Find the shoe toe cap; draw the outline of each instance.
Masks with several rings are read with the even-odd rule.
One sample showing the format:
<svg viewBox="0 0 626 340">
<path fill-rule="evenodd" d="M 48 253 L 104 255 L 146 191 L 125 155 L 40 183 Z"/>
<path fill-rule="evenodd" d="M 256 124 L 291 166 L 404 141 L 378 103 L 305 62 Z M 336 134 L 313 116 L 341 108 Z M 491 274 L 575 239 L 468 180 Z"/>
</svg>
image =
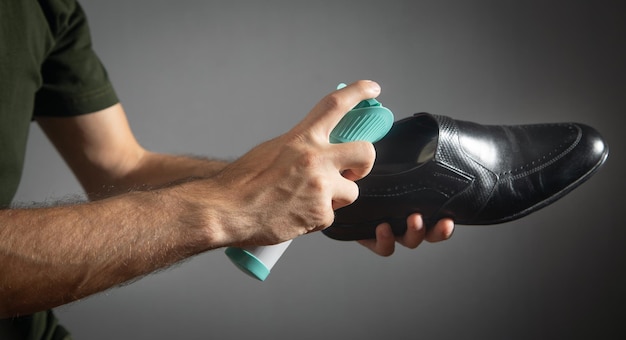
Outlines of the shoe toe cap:
<svg viewBox="0 0 626 340">
<path fill-rule="evenodd" d="M 576 138 L 565 146 L 563 151 L 536 164 L 534 168 L 528 168 L 523 172 L 509 173 L 501 177 L 490 198 L 480 213 L 476 215 L 470 224 L 487 224 L 500 223 L 517 219 L 536 211 L 556 201 L 589 179 L 600 167 L 606 160 L 608 156 L 608 144 L 598 131 L 589 126 L 582 124 L 571 124 L 571 128 L 576 131 Z"/>
</svg>

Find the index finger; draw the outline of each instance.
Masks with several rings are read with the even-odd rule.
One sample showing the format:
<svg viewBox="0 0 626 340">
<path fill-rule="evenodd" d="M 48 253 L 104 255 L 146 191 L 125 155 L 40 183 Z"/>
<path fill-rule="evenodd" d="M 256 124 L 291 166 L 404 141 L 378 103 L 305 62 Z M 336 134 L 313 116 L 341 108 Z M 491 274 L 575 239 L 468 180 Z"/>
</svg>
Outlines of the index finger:
<svg viewBox="0 0 626 340">
<path fill-rule="evenodd" d="M 295 128 L 308 131 L 323 138 L 327 141 L 331 132 L 344 115 L 363 100 L 374 98 L 378 96 L 380 92 L 380 87 L 376 82 L 368 80 L 360 80 L 345 87 L 337 90 L 329 94 L 319 101 L 309 113 Z"/>
</svg>

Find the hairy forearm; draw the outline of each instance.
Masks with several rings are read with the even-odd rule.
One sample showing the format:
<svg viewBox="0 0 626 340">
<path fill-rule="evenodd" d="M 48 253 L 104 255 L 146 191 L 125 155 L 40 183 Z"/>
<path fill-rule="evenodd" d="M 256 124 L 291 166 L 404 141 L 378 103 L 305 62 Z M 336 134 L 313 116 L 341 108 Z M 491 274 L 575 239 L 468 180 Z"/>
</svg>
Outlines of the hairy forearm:
<svg viewBox="0 0 626 340">
<path fill-rule="evenodd" d="M 188 180 L 212 177 L 221 171 L 229 162 L 195 156 L 172 155 L 145 151 L 132 168 L 125 172 L 112 177 L 109 173 L 102 176 L 94 176 L 88 181 L 84 181 L 83 186 L 92 200 L 111 196 L 133 190 L 148 190 Z"/>
<path fill-rule="evenodd" d="M 91 202 L 33 209 L 16 209 L 0 210 L 0 318 L 30 313 L 64 304 L 132 280 L 206 250 L 225 245 L 218 241 L 219 227 L 205 219 L 206 207 L 211 205 L 211 197 L 202 196 L 205 204 L 202 212 L 191 194 L 185 191 L 186 186 L 175 184 L 215 176 L 228 164 L 224 161 L 188 156 L 166 155 L 138 149 L 138 153 L 122 166 L 108 168 L 69 162 L 77 174 Z"/>
<path fill-rule="evenodd" d="M 0 210 L 0 310 L 0 318 L 26 314 L 64 304 L 142 276 L 219 245 L 215 238 L 219 233 L 210 231 L 206 226 L 212 224 L 206 217 L 210 215 L 199 211 L 185 199 L 184 187 L 177 186 L 160 190 L 130 193 L 90 203 L 33 209 L 16 209 Z"/>
<path fill-rule="evenodd" d="M 226 162 L 189 156 L 178 156 L 151 152 L 142 147 L 137 141 L 131 131 L 122 105 L 118 103 L 101 111 L 67 118 L 49 117 L 36 117 L 37 122 L 72 170 L 90 198 L 102 198 L 133 190 L 158 187 L 190 178 L 203 178 L 212 177 L 225 166 Z"/>
</svg>

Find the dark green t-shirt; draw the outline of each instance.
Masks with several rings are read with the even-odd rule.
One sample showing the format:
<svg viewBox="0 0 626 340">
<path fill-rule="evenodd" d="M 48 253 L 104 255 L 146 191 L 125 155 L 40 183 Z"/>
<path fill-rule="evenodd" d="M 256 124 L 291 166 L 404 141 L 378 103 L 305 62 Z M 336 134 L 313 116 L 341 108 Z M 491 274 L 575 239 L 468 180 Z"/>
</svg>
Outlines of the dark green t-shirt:
<svg viewBox="0 0 626 340">
<path fill-rule="evenodd" d="M 34 116 L 70 116 L 94 112 L 108 107 L 118 102 L 105 70 L 92 48 L 90 35 L 85 15 L 75 0 L 0 0 L 0 207 L 9 205 L 17 189 L 21 176 L 30 122 Z M 0 320 L 0 340 L 22 339 L 35 340 L 43 339 L 58 340 L 71 338 L 64 328 L 58 325 L 55 317 L 49 310 L 29 316 Z"/>
<path fill-rule="evenodd" d="M 18 186 L 22 168 L 29 125 L 34 115 L 69 116 L 93 112 L 115 104 L 117 100 L 104 68 L 92 49 L 91 41 L 85 15 L 75 0 L 0 0 L 0 206 L 9 204 Z"/>
</svg>

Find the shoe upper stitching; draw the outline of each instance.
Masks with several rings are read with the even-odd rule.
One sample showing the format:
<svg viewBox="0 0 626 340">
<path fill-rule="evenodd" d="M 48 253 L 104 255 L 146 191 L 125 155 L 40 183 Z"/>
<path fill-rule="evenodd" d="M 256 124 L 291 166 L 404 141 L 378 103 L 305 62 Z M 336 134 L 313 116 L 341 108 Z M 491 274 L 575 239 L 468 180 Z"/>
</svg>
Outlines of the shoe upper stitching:
<svg viewBox="0 0 626 340">
<path fill-rule="evenodd" d="M 457 190 L 435 183 L 437 182 L 420 180 L 419 182 L 402 185 L 397 185 L 392 188 L 387 187 L 378 189 L 376 188 L 370 188 L 365 192 L 361 193 L 361 196 L 366 197 L 396 197 L 400 196 L 425 190 L 435 190 L 448 198 L 457 193 Z"/>
<path fill-rule="evenodd" d="M 560 145 L 551 152 L 544 156 L 538 160 L 531 161 L 521 166 L 516 169 L 511 170 L 507 172 L 500 173 L 501 176 L 509 175 L 512 180 L 520 179 L 527 176 L 531 174 L 542 170 L 546 167 L 554 163 L 566 155 L 574 149 L 580 142 L 582 138 L 582 132 L 579 126 L 573 125 L 568 126 L 572 132 L 572 133 L 576 133 L 576 137 L 574 141 L 564 150 L 554 157 L 543 163 L 541 162 L 548 157 L 555 153 L 560 149 L 564 147 L 563 143 Z M 532 168 L 525 171 L 524 170 L 531 166 L 533 166 L 537 163 L 541 163 L 537 166 Z M 522 173 L 516 174 L 519 171 L 523 171 Z"/>
</svg>

